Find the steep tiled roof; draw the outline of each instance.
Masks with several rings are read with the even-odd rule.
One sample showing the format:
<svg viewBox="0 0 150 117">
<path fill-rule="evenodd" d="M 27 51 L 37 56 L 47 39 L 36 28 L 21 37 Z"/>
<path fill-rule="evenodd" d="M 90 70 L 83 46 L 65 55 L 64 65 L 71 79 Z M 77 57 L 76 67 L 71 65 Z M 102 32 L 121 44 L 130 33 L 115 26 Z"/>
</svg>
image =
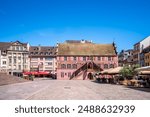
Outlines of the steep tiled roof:
<svg viewBox="0 0 150 117">
<path fill-rule="evenodd" d="M 11 44 L 12 43 L 6 42 L 0 42 L 0 50 L 3 50 L 1 51 L 6 50 L 8 49 L 6 48 L 9 48 Z"/>
<path fill-rule="evenodd" d="M 3 50 L 1 51 L 6 50 L 11 46 L 11 45 L 17 42 L 18 43 L 22 44 L 23 46 L 27 46 L 27 43 L 22 43 L 18 41 L 14 41 L 16 42 L 0 42 L 0 50 Z"/>
<path fill-rule="evenodd" d="M 61 43 L 63 44 L 59 44 L 58 47 L 58 55 L 116 55 L 116 51 L 114 45 L 112 44 L 102 44 L 86 43 Z"/>
<path fill-rule="evenodd" d="M 55 56 L 56 54 L 56 47 L 46 46 L 31 46 L 29 50 L 30 56 Z"/>
</svg>

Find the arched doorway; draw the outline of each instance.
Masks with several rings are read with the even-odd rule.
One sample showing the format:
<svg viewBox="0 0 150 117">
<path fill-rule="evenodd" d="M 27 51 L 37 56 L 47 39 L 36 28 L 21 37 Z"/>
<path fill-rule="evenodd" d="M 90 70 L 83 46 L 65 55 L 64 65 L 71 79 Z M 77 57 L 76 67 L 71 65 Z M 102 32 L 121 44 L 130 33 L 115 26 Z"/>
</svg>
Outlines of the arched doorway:
<svg viewBox="0 0 150 117">
<path fill-rule="evenodd" d="M 88 75 L 88 79 L 93 80 L 93 76 L 92 73 L 89 73 Z"/>
<path fill-rule="evenodd" d="M 88 69 L 93 69 L 93 63 L 89 62 L 91 63 L 88 63 Z"/>
</svg>

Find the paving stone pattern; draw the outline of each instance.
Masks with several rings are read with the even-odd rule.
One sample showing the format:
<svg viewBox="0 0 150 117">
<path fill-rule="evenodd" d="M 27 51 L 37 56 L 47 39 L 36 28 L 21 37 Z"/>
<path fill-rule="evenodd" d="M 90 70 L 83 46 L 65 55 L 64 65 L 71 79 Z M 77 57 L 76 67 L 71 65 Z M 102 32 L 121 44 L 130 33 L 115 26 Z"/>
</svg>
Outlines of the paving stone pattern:
<svg viewBox="0 0 150 117">
<path fill-rule="evenodd" d="M 14 84 L 8 85 L 0 86 L 0 99 L 3 100 L 7 100 L 5 99 L 11 100 L 9 99 L 16 100 L 21 99 L 26 100 L 24 99 L 31 100 L 126 100 L 124 99 L 133 100 L 149 100 L 150 98 L 150 92 L 146 91 L 137 90 L 137 89 L 128 88 L 124 86 L 120 85 L 104 84 L 97 83 L 93 81 L 81 80 L 56 80 L 44 79 L 40 79 L 32 82 L 27 82 Z"/>
</svg>

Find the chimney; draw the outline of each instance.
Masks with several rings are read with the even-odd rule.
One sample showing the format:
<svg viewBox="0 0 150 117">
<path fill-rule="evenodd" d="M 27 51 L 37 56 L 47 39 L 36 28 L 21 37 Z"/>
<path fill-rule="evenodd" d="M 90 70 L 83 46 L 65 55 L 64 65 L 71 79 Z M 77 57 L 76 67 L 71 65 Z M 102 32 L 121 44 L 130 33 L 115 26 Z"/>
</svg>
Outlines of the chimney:
<svg viewBox="0 0 150 117">
<path fill-rule="evenodd" d="M 41 45 L 39 44 L 38 49 L 40 52 L 41 48 Z"/>
</svg>

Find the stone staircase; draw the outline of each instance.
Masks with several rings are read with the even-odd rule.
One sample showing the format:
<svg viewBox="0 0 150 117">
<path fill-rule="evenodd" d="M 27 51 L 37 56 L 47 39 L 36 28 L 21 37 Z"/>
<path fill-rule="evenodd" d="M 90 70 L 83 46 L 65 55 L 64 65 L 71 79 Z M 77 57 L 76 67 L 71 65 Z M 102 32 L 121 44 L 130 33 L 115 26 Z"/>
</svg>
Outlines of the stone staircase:
<svg viewBox="0 0 150 117">
<path fill-rule="evenodd" d="M 79 74 L 75 77 L 74 76 L 73 80 L 83 80 L 83 72 L 79 72 L 81 73 Z"/>
<path fill-rule="evenodd" d="M 14 76 L 8 75 L 5 73 L 0 73 L 0 86 L 3 85 L 13 84 L 16 83 L 27 82 L 28 80 L 18 77 Z"/>
<path fill-rule="evenodd" d="M 78 79 L 78 77 L 79 77 L 79 79 L 85 80 L 87 74 L 87 72 L 102 71 L 102 69 L 96 64 L 93 61 L 92 62 L 90 62 L 90 64 L 92 64 L 92 68 L 89 68 L 88 65 L 89 65 L 89 63 L 87 62 L 86 63 L 76 70 L 72 74 L 70 78 L 70 81 L 71 79 Z M 79 74 L 81 74 L 81 73 L 83 74 L 81 79 L 81 77 Z M 79 76 L 80 76 L 80 77 Z"/>
</svg>

